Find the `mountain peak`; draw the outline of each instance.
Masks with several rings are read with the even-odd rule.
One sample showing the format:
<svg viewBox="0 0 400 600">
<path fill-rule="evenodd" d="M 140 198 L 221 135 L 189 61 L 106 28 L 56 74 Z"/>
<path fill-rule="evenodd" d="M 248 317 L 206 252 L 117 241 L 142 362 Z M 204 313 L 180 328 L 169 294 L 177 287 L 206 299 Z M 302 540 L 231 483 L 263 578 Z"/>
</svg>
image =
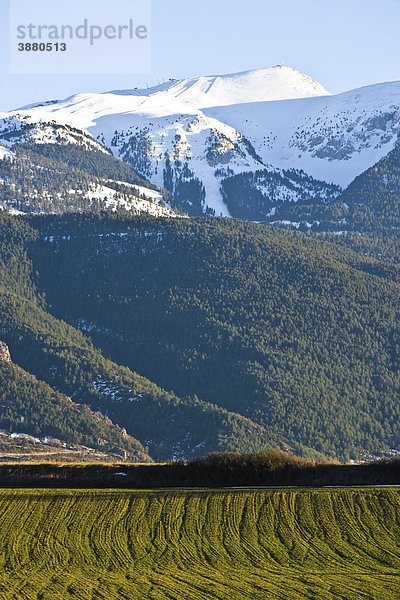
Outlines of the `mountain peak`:
<svg viewBox="0 0 400 600">
<path fill-rule="evenodd" d="M 170 100 L 176 100 L 190 104 L 199 109 L 217 106 L 255 102 L 286 100 L 331 95 L 324 87 L 310 77 L 293 68 L 281 65 L 270 67 L 222 75 L 201 76 L 187 79 L 173 79 L 151 88 L 145 89 L 124 90 L 110 92 L 114 94 L 128 96 L 140 96 L 155 97 L 165 96 Z"/>
<path fill-rule="evenodd" d="M 39 109 L 43 116 L 47 113 L 71 112 L 76 113 L 76 104 L 82 110 L 93 109 L 95 113 L 109 110 L 119 112 L 136 112 L 139 107 L 142 112 L 158 113 L 161 106 L 163 113 L 184 112 L 192 113 L 207 108 L 259 102 L 264 102 L 327 96 L 331 95 L 323 86 L 308 76 L 291 67 L 280 65 L 271 67 L 221 75 L 202 76 L 184 79 L 171 79 L 156 86 L 143 89 L 138 88 L 106 92 L 102 94 L 94 93 L 79 94 L 62 100 L 48 101 L 25 106 L 17 110 L 26 110 Z"/>
</svg>

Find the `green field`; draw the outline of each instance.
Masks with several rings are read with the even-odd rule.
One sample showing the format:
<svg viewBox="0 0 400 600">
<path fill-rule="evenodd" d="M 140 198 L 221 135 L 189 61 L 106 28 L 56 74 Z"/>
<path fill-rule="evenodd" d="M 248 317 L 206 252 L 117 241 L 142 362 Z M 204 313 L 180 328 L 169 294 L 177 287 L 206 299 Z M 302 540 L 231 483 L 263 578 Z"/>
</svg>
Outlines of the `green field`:
<svg viewBox="0 0 400 600">
<path fill-rule="evenodd" d="M 304 598 L 339 600 L 400 599 L 400 491 L 393 489 L 348 490 L 208 491 L 96 491 L 0 490 L 0 599 L 66 600 L 72 598 L 89 600 L 140 599 L 197 600 L 219 599 L 232 600 L 274 598 L 296 600 Z"/>
</svg>

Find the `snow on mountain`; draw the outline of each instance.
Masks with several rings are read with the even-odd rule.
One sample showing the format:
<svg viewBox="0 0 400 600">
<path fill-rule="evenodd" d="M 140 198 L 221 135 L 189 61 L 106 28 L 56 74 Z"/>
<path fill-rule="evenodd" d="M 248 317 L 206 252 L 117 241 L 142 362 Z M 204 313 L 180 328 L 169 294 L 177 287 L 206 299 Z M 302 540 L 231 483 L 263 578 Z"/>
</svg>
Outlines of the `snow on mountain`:
<svg viewBox="0 0 400 600">
<path fill-rule="evenodd" d="M 131 127 L 111 131 L 95 128 L 91 131 L 117 155 L 135 168 L 159 187 L 165 187 L 173 195 L 188 193 L 188 189 L 184 187 L 185 183 L 199 181 L 203 185 L 206 204 L 217 215 L 229 216 L 229 212 L 221 197 L 220 190 L 220 179 L 227 175 L 260 168 L 262 164 L 251 147 L 241 134 L 231 127 L 205 116 L 200 112 L 196 114 L 180 114 L 144 120 L 142 116 L 130 116 Z M 169 163 L 171 167 L 171 180 L 168 184 L 166 173 Z M 197 202 L 199 198 L 188 198 L 189 205 Z"/>
<path fill-rule="evenodd" d="M 204 107 L 237 106 L 246 103 L 318 96 L 325 96 L 329 93 L 319 84 L 307 76 L 287 67 L 274 67 L 231 75 L 207 77 L 168 82 L 147 90 L 130 90 L 99 94 L 80 94 L 61 101 L 32 105 L 13 113 L 14 118 L 43 123 L 54 122 L 84 130 L 158 186 L 166 188 L 182 210 L 195 214 L 206 213 L 227 216 L 231 215 L 220 193 L 221 182 L 225 177 L 266 167 L 240 130 L 203 113 Z"/>
<path fill-rule="evenodd" d="M 132 90 L 111 92 L 115 94 L 146 96 L 150 98 L 163 95 L 169 104 L 177 101 L 189 104 L 198 108 L 263 101 L 272 101 L 330 95 L 327 91 L 318 83 L 306 75 L 286 66 L 277 66 L 271 68 L 252 70 L 240 73 L 218 76 L 209 76 L 180 80 L 173 80 L 145 91 Z"/>
<path fill-rule="evenodd" d="M 17 114 L 0 120 L 0 141 L 5 145 L 0 145 L 0 210 L 7 209 L 15 213 L 34 212 L 56 212 L 74 210 L 106 208 L 110 210 L 124 209 L 137 214 L 145 213 L 158 217 L 173 217 L 178 216 L 164 200 L 162 194 L 152 186 L 146 187 L 146 181 L 138 177 L 134 171 L 119 168 L 121 164 L 113 158 L 103 145 L 86 132 L 71 126 L 36 119 L 31 115 Z M 106 169 L 116 169 L 116 173 L 127 176 L 127 181 L 107 179 Z M 131 184 L 132 178 L 142 184 Z M 71 156 L 71 146 L 75 153 Z M 65 145 L 65 153 L 61 150 Z"/>
<path fill-rule="evenodd" d="M 167 206 L 166 206 L 160 193 L 141 186 L 127 184 L 124 182 L 115 182 L 132 189 L 132 195 L 123 198 L 116 190 L 105 185 L 99 185 L 95 186 L 85 194 L 86 199 L 102 201 L 105 208 L 115 211 L 122 208 L 128 211 L 136 214 L 140 214 L 144 213 L 156 217 L 170 217 L 172 218 L 178 216 Z M 77 193 L 74 189 L 70 193 Z"/>
<path fill-rule="evenodd" d="M 22 107 L 21 111 L 33 111 L 44 116 L 54 112 L 54 119 L 64 122 L 70 122 L 69 118 L 65 121 L 61 115 L 75 116 L 74 122 L 86 128 L 102 117 L 131 112 L 145 114 L 149 116 L 162 116 L 181 112 L 185 113 L 208 107 L 266 101 L 276 101 L 290 99 L 323 96 L 329 95 L 322 85 L 306 75 L 286 66 L 275 67 L 221 76 L 208 76 L 179 80 L 172 79 L 160 85 L 146 89 L 118 90 L 101 94 L 79 94 L 60 101 L 39 103 Z"/>
<path fill-rule="evenodd" d="M 77 128 L 68 124 L 68 122 L 61 122 L 50 121 L 47 116 L 41 117 L 35 112 L 30 113 L 25 111 L 15 111 L 12 113 L 0 113 L 0 142 L 4 147 L 9 147 L 15 144 L 27 143 L 40 144 L 73 144 L 85 147 L 89 150 L 94 149 L 106 152 L 104 147 L 82 128 Z"/>
<path fill-rule="evenodd" d="M 159 187 L 166 188 L 181 209 L 193 214 L 212 214 L 229 216 L 230 212 L 221 193 L 221 184 L 227 177 L 263 170 L 274 175 L 279 171 L 282 181 L 279 186 L 282 202 L 291 196 L 291 183 L 285 184 L 285 171 L 294 169 L 300 171 L 299 179 L 309 174 L 308 191 L 315 182 L 320 190 L 322 181 L 345 187 L 359 174 L 377 162 L 395 146 L 400 126 L 400 82 L 380 84 L 332 96 L 317 82 L 287 66 L 228 75 L 169 81 L 150 89 L 117 91 L 101 94 L 80 94 L 63 100 L 32 105 L 0 117 L 33 123 L 58 123 L 84 131 Z M 0 121 L 0 143 L 2 138 Z"/>
<path fill-rule="evenodd" d="M 400 81 L 370 86 L 333 96 L 270 103 L 266 102 L 205 109 L 204 113 L 231 126 L 240 128 L 241 133 L 247 137 L 263 160 L 284 169 L 290 168 L 301 169 L 318 179 L 337 184 L 345 187 L 358 175 L 373 165 L 392 150 L 396 142 L 400 128 Z"/>
<path fill-rule="evenodd" d="M 10 159 L 12 159 L 14 155 L 9 149 L 1 145 L 0 146 L 0 160 L 6 157 Z"/>
</svg>

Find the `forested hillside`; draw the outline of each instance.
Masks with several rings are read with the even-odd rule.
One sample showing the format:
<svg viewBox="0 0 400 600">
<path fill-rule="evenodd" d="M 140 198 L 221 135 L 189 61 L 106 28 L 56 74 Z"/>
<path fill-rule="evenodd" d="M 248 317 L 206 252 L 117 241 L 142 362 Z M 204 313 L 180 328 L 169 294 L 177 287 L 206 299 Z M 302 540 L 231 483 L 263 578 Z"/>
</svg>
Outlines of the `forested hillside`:
<svg viewBox="0 0 400 600">
<path fill-rule="evenodd" d="M 341 191 L 340 187 L 313 179 L 303 171 L 265 169 L 227 177 L 221 181 L 221 193 L 232 217 L 263 222 L 283 222 L 287 220 L 297 221 L 298 219 L 313 223 L 317 216 L 317 210 L 323 213 L 329 205 L 333 203 Z"/>
<path fill-rule="evenodd" d="M 289 204 L 268 219 L 270 221 L 282 221 L 286 220 L 305 230 L 310 229 L 317 232 L 348 232 L 384 238 L 396 239 L 400 224 L 400 147 L 398 142 L 394 149 L 386 156 L 373 166 L 362 173 L 336 198 L 324 203 L 315 195 L 307 200 Z M 246 193 L 241 196 L 246 199 Z"/>
<path fill-rule="evenodd" d="M 276 199 L 282 189 L 281 174 L 262 171 L 232 176 L 222 181 L 221 190 L 225 201 L 233 217 L 235 217 L 320 233 L 351 233 L 395 239 L 400 226 L 400 147 L 397 143 L 395 148 L 377 163 L 356 177 L 354 181 L 341 193 L 337 186 L 324 186 L 301 173 L 294 171 L 284 171 L 285 176 L 291 185 L 286 184 L 288 189 L 286 198 Z"/>
<path fill-rule="evenodd" d="M 354 231 L 383 232 L 398 232 L 400 225 L 400 146 L 398 143 L 393 151 L 375 165 L 357 177 L 354 181 L 342 194 L 340 200 L 348 206 L 349 214 L 348 218 Z"/>
<path fill-rule="evenodd" d="M 59 213 L 90 210 L 121 209 L 130 210 L 133 214 L 148 213 L 156 216 L 171 215 L 172 211 L 168 209 L 156 187 L 140 176 L 127 164 L 115 158 L 101 144 L 82 132 L 73 128 L 52 123 L 34 126 L 27 124 L 16 130 L 9 124 L 6 131 L 1 132 L 1 140 L 7 142 L 10 147 L 3 156 L 1 150 L 7 150 L 0 145 L 0 209 L 5 208 L 26 213 Z M 5 124 L 0 121 L 0 126 Z"/>
<path fill-rule="evenodd" d="M 52 217 L 37 217 L 31 222 L 40 234 L 29 250 L 37 275 L 37 287 L 46 294 L 50 312 L 84 331 L 107 357 L 140 373 L 182 397 L 198 397 L 195 402 L 212 404 L 248 418 L 268 432 L 268 439 L 284 440 L 307 455 L 309 448 L 343 459 L 400 449 L 399 307 L 400 267 L 309 235 L 231 220 L 157 220 L 88 215 L 65 217 L 60 221 Z M 60 386 L 61 376 L 51 376 L 54 384 Z M 24 349 L 15 343 L 25 362 Z"/>
<path fill-rule="evenodd" d="M 222 408 L 199 400 L 195 395 L 179 398 L 173 393 L 166 392 L 143 377 L 106 359 L 82 333 L 51 315 L 47 308 L 45 298 L 38 293 L 31 278 L 40 276 L 38 272 L 34 273 L 26 252 L 27 246 L 41 243 L 37 231 L 28 225 L 24 219 L 2 216 L 0 220 L 0 338 L 9 346 L 14 363 L 32 373 L 47 386 L 32 385 L 28 388 L 17 384 L 19 391 L 13 403 L 9 401 L 9 389 L 13 389 L 16 370 L 4 371 L 0 400 L 0 428 L 16 427 L 22 415 L 27 417 L 23 427 L 18 430 L 35 435 L 53 435 L 57 420 L 64 431 L 59 434 L 80 437 L 90 435 L 90 427 L 81 422 L 64 423 L 66 417 L 60 413 L 60 400 L 58 396 L 51 397 L 48 386 L 71 397 L 74 402 L 87 405 L 107 416 L 146 446 L 154 459 L 162 459 L 203 454 L 213 450 L 257 450 L 278 445 L 278 440 L 261 426 Z M 51 427 L 43 416 L 57 414 Z M 119 440 L 121 431 L 117 427 L 115 434 Z M 29 414 L 21 413 L 22 405 Z"/>
<path fill-rule="evenodd" d="M 23 436 L 17 432 L 28 433 L 36 438 L 37 444 L 45 443 L 54 453 L 57 448 L 62 447 L 65 442 L 79 446 L 83 445 L 102 454 L 106 457 L 112 457 L 116 460 L 126 459 L 132 461 L 146 462 L 150 460 L 142 445 L 127 434 L 125 430 L 115 425 L 106 417 L 98 412 L 94 412 L 87 406 L 74 403 L 71 399 L 56 392 L 48 385 L 14 365 L 6 365 L 0 362 L 0 428 L 5 431 L 12 432 L 19 437 Z M 22 446 L 13 450 L 21 452 L 30 450 Z M 46 456 L 41 447 L 42 453 L 36 452 L 40 456 Z M 79 447 L 75 450 L 79 452 Z"/>
</svg>

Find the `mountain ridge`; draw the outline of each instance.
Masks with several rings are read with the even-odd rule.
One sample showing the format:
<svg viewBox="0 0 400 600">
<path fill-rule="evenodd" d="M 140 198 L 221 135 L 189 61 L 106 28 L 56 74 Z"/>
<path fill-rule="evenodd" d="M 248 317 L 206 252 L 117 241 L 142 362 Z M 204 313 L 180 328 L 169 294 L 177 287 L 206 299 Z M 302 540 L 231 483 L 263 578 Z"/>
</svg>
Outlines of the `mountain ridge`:
<svg viewBox="0 0 400 600">
<path fill-rule="evenodd" d="M 42 103 L 0 115 L 0 140 L 3 155 L 11 151 L 10 126 L 36 128 L 39 132 L 34 141 L 38 144 L 55 142 L 46 128 L 50 123 L 81 132 L 87 143 L 100 145 L 160 189 L 165 189 L 164 197 L 171 206 L 190 216 L 239 216 L 246 219 L 287 224 L 304 222 L 308 228 L 317 227 L 325 218 L 318 216 L 320 211 L 301 207 L 313 204 L 320 208 L 334 204 L 338 196 L 357 177 L 388 155 L 396 145 L 400 128 L 400 82 L 389 82 L 331 95 L 318 83 L 293 68 L 279 66 L 223 76 L 201 77 L 170 81 L 146 90 L 120 90 L 98 94 L 80 94 L 61 100 Z M 235 177 L 239 177 L 241 198 L 227 197 L 227 191 Z M 293 208 L 297 203 L 300 207 L 297 218 Z M 233 209 L 239 203 L 240 210 Z"/>
</svg>

